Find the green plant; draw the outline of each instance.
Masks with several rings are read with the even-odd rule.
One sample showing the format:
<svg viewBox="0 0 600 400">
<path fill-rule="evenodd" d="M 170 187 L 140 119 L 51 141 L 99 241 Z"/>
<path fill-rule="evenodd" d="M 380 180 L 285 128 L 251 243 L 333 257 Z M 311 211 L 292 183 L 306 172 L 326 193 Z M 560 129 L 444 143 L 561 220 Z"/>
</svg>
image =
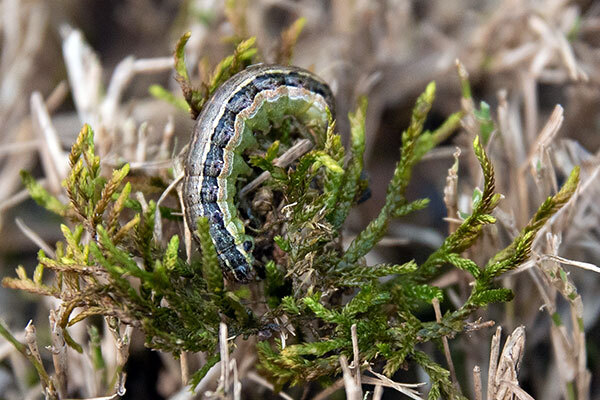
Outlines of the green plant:
<svg viewBox="0 0 600 400">
<path fill-rule="evenodd" d="M 157 215 L 168 223 L 180 222 L 178 208 L 158 207 L 154 201 L 144 202 L 131 196 L 133 181 L 128 181 L 129 166 L 125 164 L 106 178 L 101 174 L 101 162 L 95 152 L 92 128 L 84 126 L 70 152 L 71 172 L 63 183 L 69 199 L 66 205 L 48 193 L 25 171 L 21 177 L 36 202 L 71 222 L 61 226 L 65 241 L 57 243 L 53 258 L 40 250 L 38 265 L 31 279 L 20 266 L 16 278 L 3 278 L 4 286 L 62 299 L 58 320 L 67 344 L 81 352 L 81 348 L 68 335 L 68 327 L 92 315 L 106 316 L 114 327 L 120 322 L 143 330 L 148 347 L 179 355 L 183 352 L 206 352 L 209 356 L 206 365 L 195 373 L 190 383 L 196 384 L 219 359 L 219 325 L 226 322 L 229 337 L 261 337 L 257 345 L 261 370 L 278 388 L 341 374 L 340 356 L 353 356 L 352 330 L 355 325 L 361 369 L 378 359 L 383 363 L 383 372 L 390 376 L 407 363 L 417 363 L 429 374 L 432 384 L 428 398 L 463 398 L 450 380 L 449 372 L 416 346 L 463 333 L 473 312 L 495 302 L 511 301 L 513 292 L 496 286 L 495 279 L 528 259 L 533 239 L 548 219 L 570 198 L 577 186 L 579 169 L 575 169 L 560 191 L 547 199 L 513 242 L 482 266 L 463 256 L 495 219 L 491 214 L 502 197 L 495 191 L 494 170 L 478 137 L 472 144 L 483 173 L 485 185 L 463 222 L 424 263 L 366 265 L 363 258 L 382 239 L 391 220 L 426 208 L 428 199 L 408 200 L 405 193 L 415 164 L 460 123 L 461 113 L 453 114 L 436 132 L 422 131 L 435 95 L 435 84 L 431 83 L 417 100 L 409 127 L 403 132 L 400 158 L 388 188 L 385 203 L 378 216 L 344 250 L 339 231 L 366 185 L 362 177 L 367 101 L 363 99 L 349 117 L 351 126 L 350 151 L 347 155 L 333 123 L 316 141 L 321 146 L 299 157 L 293 168 L 279 168 L 273 161 L 280 152 L 278 142 L 250 159 L 255 168 L 272 174 L 265 187 L 278 199 L 256 233 L 262 240 L 274 242 L 271 253 L 264 257 L 264 280 L 255 284 L 256 290 L 224 281 L 205 220 L 200 219 L 197 228 L 202 255 L 188 261 L 180 253 L 180 238 L 176 235 L 161 240 L 157 232 Z M 176 48 L 176 70 L 185 98 L 194 116 L 218 86 L 253 60 L 256 53 L 253 40 L 241 41 L 233 55 L 223 60 L 197 90 L 191 83 L 183 61 L 184 36 Z M 445 314 L 440 321 L 424 321 L 417 317 L 419 308 L 445 296 L 442 290 L 429 284 L 447 265 L 466 271 L 473 279 L 472 293 L 462 306 Z M 284 345 L 280 339 L 263 340 L 282 330 L 296 331 L 296 339 Z M 489 135 L 491 118 L 482 111 L 481 135 Z M 10 338 L 20 350 L 27 351 L 2 327 L 0 334 Z M 50 283 L 45 283 L 43 276 L 48 269 L 55 273 Z M 294 125 L 280 127 L 285 138 Z M 39 375 L 53 391 L 48 375 Z"/>
</svg>

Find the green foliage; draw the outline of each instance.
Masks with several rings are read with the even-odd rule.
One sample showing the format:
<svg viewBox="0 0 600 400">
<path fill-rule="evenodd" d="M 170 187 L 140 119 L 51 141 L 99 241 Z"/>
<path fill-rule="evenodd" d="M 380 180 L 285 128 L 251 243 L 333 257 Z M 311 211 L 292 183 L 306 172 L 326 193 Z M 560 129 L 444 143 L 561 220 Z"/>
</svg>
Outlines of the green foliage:
<svg viewBox="0 0 600 400">
<path fill-rule="evenodd" d="M 157 84 L 149 86 L 149 92 L 152 96 L 156 98 L 164 101 L 170 104 L 183 111 L 189 111 L 190 109 L 188 103 L 184 100 L 175 96 L 174 94 L 162 86 Z"/>
<path fill-rule="evenodd" d="M 336 229 L 340 227 L 345 220 L 356 195 L 359 185 L 360 176 L 363 170 L 363 155 L 365 148 L 365 122 L 367 106 L 367 99 L 363 97 L 359 99 L 359 105 L 355 113 L 350 113 L 349 118 L 351 125 L 350 139 L 351 145 L 350 152 L 350 156 L 346 166 L 346 172 L 341 183 L 341 187 L 337 201 L 338 207 L 332 214 L 330 218 L 331 223 Z"/>
<path fill-rule="evenodd" d="M 101 346 L 101 337 L 99 332 L 96 326 L 91 325 L 88 329 L 90 353 L 91 353 L 92 364 L 95 370 L 101 370 L 105 368 L 105 363 L 102 355 Z"/>
<path fill-rule="evenodd" d="M 390 219 L 416 211 L 424 205 L 424 201 L 409 203 L 405 196 L 406 188 L 410 180 L 413 167 L 419 159 L 415 149 L 427 115 L 431 107 L 435 94 L 435 85 L 432 81 L 427 87 L 425 91 L 418 99 L 413 111 L 410 126 L 402 135 L 402 142 L 401 157 L 395 169 L 393 177 L 387 192 L 385 204 L 379 214 L 357 237 L 350 245 L 337 268 L 343 269 L 355 263 L 373 248 L 386 232 Z M 364 134 L 364 128 L 358 134 Z"/>
<path fill-rule="evenodd" d="M 2 320 L 0 320 L 0 334 L 5 340 L 13 345 L 17 351 L 18 351 L 32 363 L 37 372 L 45 392 L 48 399 L 54 400 L 59 398 L 54 382 L 47 373 L 41 360 L 37 357 L 22 343 L 13 336 L 9 331 Z"/>
<path fill-rule="evenodd" d="M 197 371 L 192 375 L 189 382 L 192 387 L 196 387 L 213 366 L 217 364 L 220 360 L 220 354 L 216 353 L 207 359 L 206 363 Z"/>
<path fill-rule="evenodd" d="M 306 23 L 306 18 L 300 17 L 285 30 L 281 34 L 281 42 L 278 50 L 277 59 L 277 63 L 284 65 L 290 65 L 293 54 L 293 50 L 298 39 Z"/>
<path fill-rule="evenodd" d="M 224 288 L 223 277 L 214 246 L 209 234 L 209 229 L 208 220 L 205 218 L 199 218 L 197 223 L 198 225 L 198 236 L 201 246 L 202 255 L 201 270 L 203 278 L 206 280 L 209 291 L 216 293 L 221 293 Z"/>
<path fill-rule="evenodd" d="M 77 350 L 81 347 L 69 337 L 66 328 L 93 314 L 116 317 L 122 322 L 142 328 L 146 335 L 146 344 L 150 347 L 179 354 L 182 350 L 216 352 L 218 323 L 226 320 L 233 332 L 246 332 L 255 330 L 252 314 L 235 294 L 224 289 L 223 278 L 205 220 L 199 221 L 199 237 L 204 239 L 202 260 L 188 263 L 179 256 L 179 239 L 177 235 L 172 236 L 164 246 L 156 241 L 153 233 L 156 204 L 151 200 L 144 212 L 138 214 L 136 202 L 130 202 L 131 184 L 125 181 L 129 169 L 128 165 L 113 171 L 108 179 L 101 174 L 100 161 L 95 153 L 91 128 L 85 125 L 70 153 L 71 172 L 64 182 L 69 201 L 66 205 L 53 197 L 24 173 L 24 182 L 38 201 L 48 209 L 73 220 L 72 228 L 61 224 L 64 240 L 56 245 L 56 257 L 50 258 L 41 250 L 38 256 L 39 263 L 32 280 L 27 277 L 22 266 L 17 271 L 17 278 L 3 278 L 5 286 L 60 298 L 67 312 L 62 316 L 61 323 L 67 342 Z M 53 271 L 55 275 L 51 285 L 44 284 L 44 272 Z M 102 365 L 101 353 L 94 352 L 95 365 Z M 246 325 L 229 322 L 229 318 L 241 321 Z M 77 307 L 81 311 L 76 315 L 70 315 Z"/>
<path fill-rule="evenodd" d="M 57 244 L 54 258 L 40 251 L 38 267 L 31 279 L 20 266 L 16 278 L 4 278 L 3 285 L 62 299 L 66 311 L 60 322 L 68 341 L 67 328 L 91 315 L 102 315 L 141 329 L 146 336 L 146 346 L 178 355 L 183 351 L 206 352 L 208 361 L 190 380 L 195 386 L 219 360 L 218 348 L 219 323 L 226 322 L 229 336 L 269 338 L 275 332 L 286 330 L 297 332 L 286 344 L 280 339 L 258 341 L 259 369 L 279 388 L 340 374 L 339 356 L 353 357 L 351 326 L 356 325 L 360 364 L 378 361 L 388 377 L 407 364 L 420 365 L 430 377 L 432 385 L 428 398 L 463 399 L 449 380 L 449 372 L 417 348 L 418 344 L 462 334 L 471 314 L 493 302 L 511 301 L 512 291 L 494 286 L 496 278 L 522 264 L 530 254 L 533 239 L 552 215 L 565 204 L 577 188 L 579 169 L 575 169 L 561 190 L 546 200 L 512 243 L 481 266 L 465 255 L 495 218 L 491 214 L 502 196 L 495 192 L 494 169 L 478 137 L 472 144 L 483 174 L 484 187 L 474 195 L 472 213 L 466 216 L 460 226 L 423 263 L 365 265 L 364 256 L 380 242 L 392 220 L 426 208 L 428 199 L 409 200 L 405 195 L 414 167 L 427 152 L 459 126 L 462 113 L 455 113 L 433 133 L 422 129 L 435 97 L 435 84 L 431 83 L 417 100 L 409 127 L 403 132 L 401 152 L 381 212 L 344 250 L 340 230 L 365 185 L 362 179 L 367 99 L 360 99 L 356 110 L 349 114 L 351 132 L 348 156 L 331 120 L 327 132 L 314 131 L 316 146 L 287 169 L 273 165 L 292 135 L 247 155 L 255 168 L 271 173 L 265 187 L 271 194 L 272 208 L 249 226 L 262 253 L 257 266 L 264 269 L 265 281 L 252 283 L 252 291 L 224 279 L 210 235 L 208 221 L 201 217 L 196 228 L 202 254 L 188 261 L 181 256 L 179 236 L 157 240 L 155 214 L 163 216 L 163 224 L 173 223 L 173 210 L 158 209 L 154 200 L 143 205 L 130 197 L 132 190 L 128 164 L 105 175 L 95 152 L 92 129 L 85 125 L 70 153 L 71 171 L 63 183 L 69 200 L 65 205 L 23 172 L 22 177 L 33 198 L 45 208 L 71 221 L 61 227 L 65 239 Z M 197 115 L 208 98 L 221 83 L 251 62 L 256 52 L 253 39 L 239 42 L 233 55 L 224 59 L 197 89 L 192 87 L 182 55 L 189 33 L 181 38 L 175 53 L 177 78 L 193 114 Z M 447 267 L 462 269 L 473 277 L 471 297 L 459 308 L 446 312 L 440 321 L 420 320 L 418 311 L 445 294 L 430 282 Z M 102 356 L 95 351 L 95 365 L 101 369 Z M 43 279 L 48 269 L 54 273 L 54 279 Z M 0 334 L 12 338 L 0 323 Z M 290 35 L 298 35 L 300 27 L 295 25 Z M 490 121 L 488 108 L 481 117 Z M 94 332 L 91 349 L 97 347 Z"/>
<path fill-rule="evenodd" d="M 480 132 L 483 144 L 485 145 L 487 144 L 492 133 L 495 128 L 495 126 L 490 113 L 490 107 L 486 102 L 482 101 L 480 104 L 480 110 L 474 110 L 474 115 L 478 123 L 480 128 Z"/>
<path fill-rule="evenodd" d="M 56 214 L 62 216 L 66 216 L 68 208 L 63 205 L 60 201 L 50 194 L 26 171 L 23 169 L 20 173 L 21 179 L 33 200 L 39 205 Z"/>
<path fill-rule="evenodd" d="M 237 46 L 233 54 L 225 58 L 214 68 L 213 73 L 202 82 L 199 88 L 194 88 L 190 80 L 185 63 L 184 51 L 185 46 L 192 33 L 188 32 L 182 36 L 177 44 L 174 56 L 175 62 L 176 79 L 180 85 L 185 99 L 190 108 L 193 118 L 196 118 L 205 103 L 219 86 L 232 76 L 252 63 L 253 58 L 257 52 L 255 45 L 255 38 L 251 38 L 241 42 Z"/>
</svg>

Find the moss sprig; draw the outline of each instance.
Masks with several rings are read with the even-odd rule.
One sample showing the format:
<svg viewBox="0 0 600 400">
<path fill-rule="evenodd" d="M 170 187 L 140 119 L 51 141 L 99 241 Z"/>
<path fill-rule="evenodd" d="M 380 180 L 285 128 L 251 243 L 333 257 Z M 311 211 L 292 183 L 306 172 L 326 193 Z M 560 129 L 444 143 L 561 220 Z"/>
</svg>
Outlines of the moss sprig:
<svg viewBox="0 0 600 400">
<path fill-rule="evenodd" d="M 413 110 L 411 122 L 409 128 L 402 133 L 402 141 L 401 157 L 396 167 L 387 191 L 385 203 L 379 214 L 353 241 L 345 253 L 338 268 L 346 268 L 355 263 L 366 254 L 379 242 L 386 232 L 390 219 L 411 213 L 425 207 L 429 201 L 425 199 L 409 203 L 405 197 L 406 188 L 410 180 L 412 169 L 419 158 L 415 151 L 418 139 L 422 132 L 426 117 L 431 107 L 435 94 L 435 85 L 432 81 L 427 87 L 424 93 L 419 97 Z M 364 130 L 356 123 L 355 134 L 364 134 Z"/>
</svg>

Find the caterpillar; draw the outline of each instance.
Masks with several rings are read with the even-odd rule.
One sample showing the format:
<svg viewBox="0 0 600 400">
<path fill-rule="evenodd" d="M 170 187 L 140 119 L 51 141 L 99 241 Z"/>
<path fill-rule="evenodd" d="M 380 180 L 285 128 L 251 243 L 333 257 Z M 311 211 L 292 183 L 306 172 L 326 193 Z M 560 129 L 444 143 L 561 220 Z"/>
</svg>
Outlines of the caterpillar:
<svg viewBox="0 0 600 400">
<path fill-rule="evenodd" d="M 194 231 L 199 217 L 204 216 L 209 220 L 209 232 L 223 270 L 239 282 L 247 282 L 252 278 L 254 259 L 252 252 L 254 248 L 253 237 L 246 234 L 243 221 L 239 217 L 236 202 L 236 183 L 239 176 L 248 174 L 252 171 L 241 156 L 244 151 L 257 145 L 256 135 L 269 131 L 272 125 L 280 123 L 286 117 L 293 116 L 302 124 L 316 124 L 325 129 L 334 110 L 334 97 L 328 85 L 314 74 L 301 68 L 272 65 L 254 65 L 233 76 L 217 89 L 201 110 L 196 121 L 184 166 L 183 196 L 186 221 L 190 229 Z"/>
</svg>

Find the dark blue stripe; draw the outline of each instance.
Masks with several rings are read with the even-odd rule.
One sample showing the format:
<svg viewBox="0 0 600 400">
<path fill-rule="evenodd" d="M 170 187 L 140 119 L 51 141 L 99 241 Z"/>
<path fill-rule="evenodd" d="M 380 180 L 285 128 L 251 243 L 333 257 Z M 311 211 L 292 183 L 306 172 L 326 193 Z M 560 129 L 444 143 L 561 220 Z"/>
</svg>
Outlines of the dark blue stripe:
<svg viewBox="0 0 600 400">
<path fill-rule="evenodd" d="M 219 121 L 216 128 L 211 136 L 211 147 L 213 143 L 214 144 L 220 147 L 225 147 L 228 142 L 230 141 L 233 136 L 234 132 L 234 125 L 235 117 L 237 114 L 228 109 L 225 109 L 222 116 Z"/>
<path fill-rule="evenodd" d="M 222 172 L 224 164 L 224 160 L 223 149 L 217 146 L 211 146 L 204 162 L 203 174 L 204 176 L 217 177 Z"/>
<path fill-rule="evenodd" d="M 285 83 L 285 79 L 281 73 L 272 73 L 270 74 L 263 74 L 257 77 L 252 81 L 252 85 L 259 91 L 268 90 L 273 90 Z"/>
<path fill-rule="evenodd" d="M 236 115 L 241 111 L 246 108 L 250 106 L 254 100 L 255 96 L 260 90 L 250 83 L 251 84 L 246 85 L 243 90 L 239 90 L 231 97 L 226 106 L 227 109 L 232 112 Z"/>
<path fill-rule="evenodd" d="M 234 134 L 234 126 L 236 115 L 244 109 L 252 105 L 257 93 L 266 90 L 274 90 L 283 85 L 305 89 L 322 96 L 330 107 L 333 114 L 333 96 L 329 87 L 307 75 L 292 71 L 261 74 L 243 87 L 239 88 L 226 104 L 223 113 L 210 137 L 210 146 L 202 167 L 203 175 L 200 196 L 203 215 L 209 219 L 211 236 L 215 245 L 220 262 L 240 281 L 248 281 L 252 268 L 245 256 L 235 245 L 235 238 L 225 227 L 225 223 L 222 212 L 216 202 L 218 191 L 218 183 L 216 176 L 220 175 L 224 166 L 224 148 L 231 140 Z"/>
<path fill-rule="evenodd" d="M 200 198 L 202 202 L 206 202 L 208 203 L 217 201 L 218 189 L 219 189 L 218 184 L 217 178 L 212 176 L 205 176 L 202 180 L 202 186 L 200 190 Z"/>
</svg>

